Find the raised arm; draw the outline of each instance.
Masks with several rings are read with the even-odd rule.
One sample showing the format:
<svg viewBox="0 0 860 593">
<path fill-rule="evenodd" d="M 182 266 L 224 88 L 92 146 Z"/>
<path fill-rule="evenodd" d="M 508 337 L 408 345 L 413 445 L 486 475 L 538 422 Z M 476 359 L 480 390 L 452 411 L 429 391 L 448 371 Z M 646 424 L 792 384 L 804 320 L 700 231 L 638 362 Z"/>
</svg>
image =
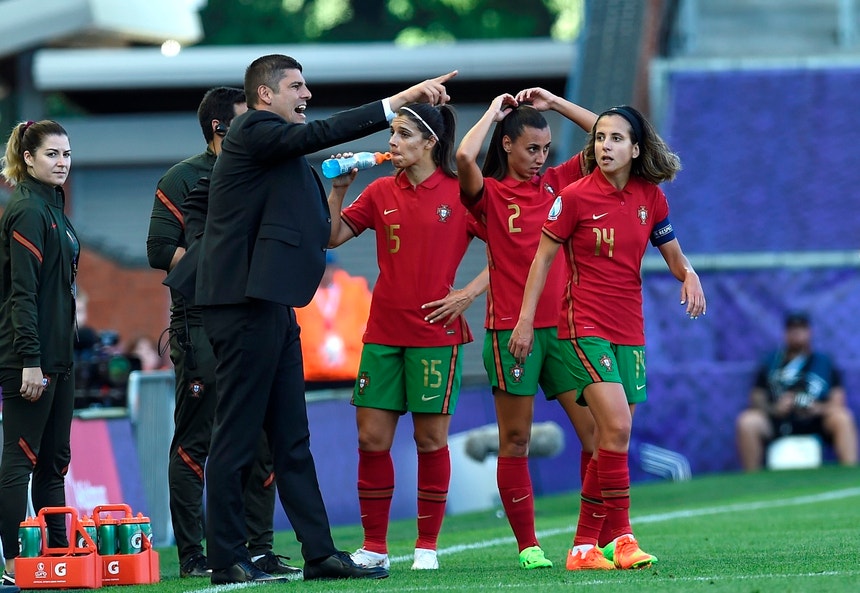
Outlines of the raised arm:
<svg viewBox="0 0 860 593">
<path fill-rule="evenodd" d="M 517 103 L 528 102 L 539 111 L 553 110 L 567 118 L 587 132 L 591 131 L 597 119 L 597 115 L 591 111 L 569 101 L 539 87 L 535 87 L 521 90 L 516 96 Z"/>
<path fill-rule="evenodd" d="M 457 75 L 458 71 L 454 70 L 446 74 L 430 79 L 421 82 L 388 98 L 390 108 L 394 111 L 410 103 L 428 103 L 432 105 L 441 105 L 451 101 L 444 84 Z"/>
<path fill-rule="evenodd" d="M 461 193 L 466 200 L 472 200 L 477 197 L 483 188 L 484 182 L 481 169 L 477 162 L 483 143 L 493 124 L 504 119 L 517 104 L 513 96 L 509 94 L 502 94 L 495 98 L 481 118 L 464 136 L 456 152 L 456 160 Z"/>
</svg>

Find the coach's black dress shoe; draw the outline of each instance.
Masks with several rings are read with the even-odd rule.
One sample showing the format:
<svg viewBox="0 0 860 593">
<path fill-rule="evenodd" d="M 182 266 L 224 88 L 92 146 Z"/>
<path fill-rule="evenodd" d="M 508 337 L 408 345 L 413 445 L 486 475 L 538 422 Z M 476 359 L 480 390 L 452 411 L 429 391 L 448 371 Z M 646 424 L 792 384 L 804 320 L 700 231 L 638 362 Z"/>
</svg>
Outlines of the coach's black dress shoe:
<svg viewBox="0 0 860 593">
<path fill-rule="evenodd" d="M 263 571 L 258 568 L 249 560 L 243 560 L 225 569 L 213 569 L 211 577 L 211 582 L 213 585 L 249 582 L 264 583 L 283 583 L 298 579 L 299 575 L 292 575 L 274 576 Z"/>
<path fill-rule="evenodd" d="M 389 571 L 381 567 L 375 567 L 367 568 L 356 565 L 352 560 L 347 552 L 339 551 L 334 554 L 319 561 L 304 563 L 304 580 L 329 579 L 360 578 L 382 579 L 389 576 Z"/>
</svg>

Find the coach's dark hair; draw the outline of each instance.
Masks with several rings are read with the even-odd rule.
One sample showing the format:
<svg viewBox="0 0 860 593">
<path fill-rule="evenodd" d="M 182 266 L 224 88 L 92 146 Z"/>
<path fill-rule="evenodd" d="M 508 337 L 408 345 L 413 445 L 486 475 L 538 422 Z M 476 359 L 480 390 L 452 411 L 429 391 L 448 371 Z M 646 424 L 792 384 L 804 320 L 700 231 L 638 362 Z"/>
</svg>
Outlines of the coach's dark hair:
<svg viewBox="0 0 860 593">
<path fill-rule="evenodd" d="M 235 116 L 235 105 L 246 102 L 246 95 L 242 89 L 230 87 L 216 87 L 207 91 L 202 99 L 197 111 L 198 119 L 207 144 L 213 140 L 214 133 L 211 121 L 216 120 L 228 128 Z"/>
<path fill-rule="evenodd" d="M 436 143 L 433 149 L 432 156 L 434 163 L 441 168 L 448 177 L 456 177 L 454 154 L 455 150 L 455 138 L 456 116 L 454 109 L 448 105 L 443 105 L 436 107 L 424 103 L 408 104 L 397 111 L 397 115 L 409 119 L 420 131 L 423 138 L 428 139 L 436 135 Z"/>
<path fill-rule="evenodd" d="M 508 136 L 513 143 L 521 136 L 525 128 L 546 129 L 548 125 L 547 121 L 539 111 L 529 104 L 521 104 L 515 108 L 496 125 L 491 138 L 485 160 L 482 169 L 483 176 L 500 180 L 504 179 L 508 174 L 507 154 L 503 145 L 503 137 Z"/>
<path fill-rule="evenodd" d="M 282 54 L 270 54 L 256 59 L 246 69 L 244 81 L 244 86 L 249 108 L 255 108 L 257 104 L 257 89 L 262 85 L 269 86 L 276 94 L 279 90 L 279 83 L 284 77 L 284 71 L 292 69 L 302 71 L 302 65 L 293 58 Z"/>
</svg>

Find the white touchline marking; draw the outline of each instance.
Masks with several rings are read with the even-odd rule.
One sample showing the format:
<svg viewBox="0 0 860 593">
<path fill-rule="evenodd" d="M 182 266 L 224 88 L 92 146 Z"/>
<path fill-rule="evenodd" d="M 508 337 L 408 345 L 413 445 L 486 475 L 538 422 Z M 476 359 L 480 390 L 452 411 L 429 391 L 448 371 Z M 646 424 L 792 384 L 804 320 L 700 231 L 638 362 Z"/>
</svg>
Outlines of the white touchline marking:
<svg viewBox="0 0 860 593">
<path fill-rule="evenodd" d="M 848 570 L 846 571 L 809 572 L 785 574 L 731 575 L 721 575 L 690 577 L 672 577 L 671 582 L 700 582 L 721 581 L 725 582 L 740 581 L 757 581 L 775 579 L 800 578 L 805 577 L 815 578 L 828 577 L 843 577 L 860 575 L 860 570 Z M 405 586 L 392 588 L 385 584 L 385 591 L 392 593 L 402 593 L 440 591 L 452 591 L 463 592 L 464 588 L 462 583 L 458 584 L 448 585 L 442 583 L 418 586 Z M 465 591 L 484 591 L 488 585 L 496 589 L 516 590 L 521 589 L 535 590 L 535 584 L 530 582 L 514 583 L 506 583 L 494 582 L 489 585 L 485 583 L 466 588 Z M 575 586 L 618 585 L 619 580 L 611 578 L 591 578 L 587 580 L 575 580 Z"/>
<path fill-rule="evenodd" d="M 693 509 L 689 509 L 636 517 L 631 517 L 631 524 L 643 524 L 663 522 L 671 520 L 718 514 L 748 511 L 777 507 L 794 506 L 860 496 L 860 488 L 851 488 L 812 495 L 808 495 L 769 501 L 759 501 Z M 512 535 L 468 544 L 461 544 L 436 550 L 439 556 L 477 549 L 481 549 L 510 544 L 516 541 Z M 568 533 L 573 534 L 576 525 L 570 525 L 566 527 L 541 530 L 536 533 L 539 538 Z M 412 554 L 390 557 L 392 563 L 412 561 Z"/>
<path fill-rule="evenodd" d="M 631 524 L 641 524 L 656 523 L 678 519 L 737 512 L 751 511 L 767 508 L 795 506 L 860 496 L 860 488 L 851 488 L 810 495 L 768 501 L 759 501 L 675 511 L 631 518 Z M 716 580 L 731 581 L 744 581 L 781 578 L 849 576 L 860 575 L 860 570 L 845 571 L 807 572 L 786 574 L 732 575 L 725 574 L 710 576 L 686 577 L 673 577 L 673 582 L 692 582 Z M 512 535 L 473 543 L 451 546 L 437 550 L 438 555 L 447 555 L 469 550 L 489 548 L 502 545 L 508 545 L 516 541 Z M 220 593 L 259 586 L 272 587 L 256 583 L 241 583 L 243 584 L 220 585 L 197 590 L 194 593 Z M 407 592 L 412 591 L 435 591 L 462 590 L 462 585 L 437 585 L 390 589 L 386 587 L 387 591 Z M 572 526 L 537 531 L 538 537 L 547 537 L 567 533 L 572 533 L 576 526 Z M 577 586 L 617 583 L 617 580 L 593 578 L 589 580 L 576 581 Z M 510 589 L 533 588 L 533 583 L 510 584 L 494 583 L 493 587 Z M 413 560 L 413 554 L 390 557 L 391 563 L 399 563 Z"/>
<path fill-rule="evenodd" d="M 722 574 L 709 576 L 685 577 L 672 576 L 672 582 L 703 582 L 720 581 L 724 582 L 741 581 L 754 581 L 797 578 L 809 578 L 846 577 L 860 575 L 860 570 L 847 570 L 843 571 L 807 572 L 771 574 L 741 575 Z M 416 586 L 389 587 L 388 581 L 385 586 L 386 591 L 396 593 L 424 592 L 429 591 L 463 591 L 463 584 L 450 584 L 438 583 Z M 195 593 L 220 593 L 228 591 L 260 586 L 271 589 L 272 585 L 252 584 L 239 584 L 237 585 L 221 585 L 204 589 L 195 590 Z M 587 580 L 575 580 L 575 586 L 617 585 L 619 580 L 611 578 L 591 578 Z M 498 589 L 506 589 L 510 590 L 523 589 L 534 590 L 535 586 L 532 582 L 514 583 L 505 583 L 493 582 L 492 587 Z M 484 583 L 467 589 L 468 590 L 484 590 L 488 584 Z"/>
</svg>

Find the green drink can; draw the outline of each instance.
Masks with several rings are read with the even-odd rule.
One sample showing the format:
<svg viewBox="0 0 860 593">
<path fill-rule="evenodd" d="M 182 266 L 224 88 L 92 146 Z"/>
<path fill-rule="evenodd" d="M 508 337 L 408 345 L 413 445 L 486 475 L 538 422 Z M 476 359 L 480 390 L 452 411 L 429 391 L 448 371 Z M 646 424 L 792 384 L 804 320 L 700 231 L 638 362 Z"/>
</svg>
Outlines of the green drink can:
<svg viewBox="0 0 860 593">
<path fill-rule="evenodd" d="M 142 552 L 142 542 L 141 540 L 143 536 L 140 525 L 137 519 L 132 517 L 128 517 L 120 520 L 117 533 L 118 533 L 119 551 L 120 554 L 136 554 Z"/>
<path fill-rule="evenodd" d="M 41 529 L 38 520 L 34 517 L 28 517 L 26 520 L 20 523 L 19 534 L 20 557 L 29 558 L 36 557 L 41 554 Z"/>
<path fill-rule="evenodd" d="M 98 528 L 98 553 L 101 555 L 113 555 L 117 553 L 117 526 L 118 522 L 114 519 L 109 517 L 102 520 Z"/>
</svg>

